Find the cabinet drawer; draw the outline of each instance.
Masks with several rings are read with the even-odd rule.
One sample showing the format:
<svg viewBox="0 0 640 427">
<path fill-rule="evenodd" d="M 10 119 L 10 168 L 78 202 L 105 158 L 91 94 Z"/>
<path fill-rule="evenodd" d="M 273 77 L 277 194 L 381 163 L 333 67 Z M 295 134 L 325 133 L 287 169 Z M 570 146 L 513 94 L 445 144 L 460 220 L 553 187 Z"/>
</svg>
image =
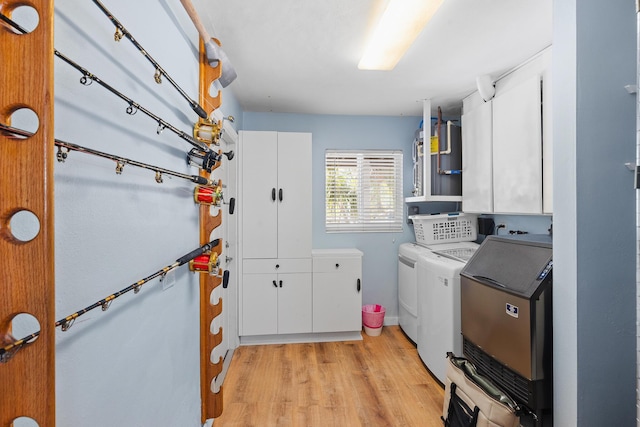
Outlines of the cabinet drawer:
<svg viewBox="0 0 640 427">
<path fill-rule="evenodd" d="M 313 258 L 313 273 L 318 273 L 352 272 L 358 273 L 361 269 L 361 258 L 357 257 L 350 258 L 344 257 L 322 257 L 322 258 Z"/>
<path fill-rule="evenodd" d="M 289 258 L 285 259 L 247 259 L 243 260 L 243 274 L 278 273 L 303 273 L 312 271 L 312 262 L 311 258 L 292 259 Z"/>
</svg>

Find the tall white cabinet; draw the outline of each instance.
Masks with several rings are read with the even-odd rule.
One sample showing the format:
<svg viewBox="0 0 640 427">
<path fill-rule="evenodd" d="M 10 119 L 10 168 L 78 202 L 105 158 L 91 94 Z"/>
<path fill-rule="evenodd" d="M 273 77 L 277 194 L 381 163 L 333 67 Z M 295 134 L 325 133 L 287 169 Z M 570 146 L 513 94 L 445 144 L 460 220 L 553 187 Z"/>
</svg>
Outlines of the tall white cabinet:
<svg viewBox="0 0 640 427">
<path fill-rule="evenodd" d="M 312 332 L 311 189 L 311 134 L 253 131 L 241 131 L 240 135 L 239 156 L 241 167 L 239 179 L 241 191 L 238 204 L 238 210 L 241 217 L 240 240 L 241 273 L 239 317 L 239 331 L 241 336 L 253 336 L 304 333 Z"/>
</svg>

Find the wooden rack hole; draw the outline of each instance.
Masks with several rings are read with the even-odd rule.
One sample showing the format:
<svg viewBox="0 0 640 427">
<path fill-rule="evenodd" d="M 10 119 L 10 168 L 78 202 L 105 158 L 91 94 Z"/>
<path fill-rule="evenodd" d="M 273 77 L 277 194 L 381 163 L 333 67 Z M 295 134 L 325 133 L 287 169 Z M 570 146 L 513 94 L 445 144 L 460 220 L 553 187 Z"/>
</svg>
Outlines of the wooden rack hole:
<svg viewBox="0 0 640 427">
<path fill-rule="evenodd" d="M 11 13 L 9 17 L 13 21 L 26 31 L 27 34 L 32 32 L 38 27 L 39 21 L 39 15 L 36 9 L 30 6 L 26 5 L 22 5 L 15 8 Z M 18 32 L 17 34 L 22 34 L 22 32 Z"/>
<path fill-rule="evenodd" d="M 28 242 L 34 239 L 40 233 L 40 222 L 37 216 L 29 210 L 20 210 L 11 216 L 9 223 L 9 228 L 12 236 L 16 239 L 22 242 Z"/>
<path fill-rule="evenodd" d="M 38 116 L 34 111 L 28 108 L 24 107 L 15 110 L 11 113 L 9 121 L 12 127 L 29 132 L 29 133 L 34 134 L 38 131 L 40 125 L 39 121 Z M 26 137 L 18 137 L 24 139 Z"/>
<path fill-rule="evenodd" d="M 39 427 L 39 425 L 36 421 L 31 418 L 27 417 L 19 417 L 14 420 L 12 424 L 12 427 Z"/>
</svg>

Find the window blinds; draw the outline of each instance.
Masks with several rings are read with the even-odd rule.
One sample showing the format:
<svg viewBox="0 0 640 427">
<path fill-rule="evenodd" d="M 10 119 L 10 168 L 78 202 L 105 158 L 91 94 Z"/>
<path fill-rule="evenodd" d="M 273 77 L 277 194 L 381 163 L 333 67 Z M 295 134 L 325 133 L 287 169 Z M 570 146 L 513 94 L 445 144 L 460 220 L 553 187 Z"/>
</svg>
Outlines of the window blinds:
<svg viewBox="0 0 640 427">
<path fill-rule="evenodd" d="M 389 150 L 364 151 L 327 150 L 325 154 L 326 232 L 402 232 L 403 214 L 402 181 L 402 152 Z"/>
</svg>

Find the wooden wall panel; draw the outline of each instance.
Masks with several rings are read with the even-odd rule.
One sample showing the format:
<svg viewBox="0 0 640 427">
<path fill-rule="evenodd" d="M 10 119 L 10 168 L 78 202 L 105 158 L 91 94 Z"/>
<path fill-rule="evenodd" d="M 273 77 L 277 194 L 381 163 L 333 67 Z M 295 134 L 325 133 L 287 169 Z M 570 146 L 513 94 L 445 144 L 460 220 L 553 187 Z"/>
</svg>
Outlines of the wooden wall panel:
<svg viewBox="0 0 640 427">
<path fill-rule="evenodd" d="M 10 18 L 15 8 L 28 5 L 37 11 L 39 19 L 37 27 L 27 35 L 18 35 L 5 24 L 0 24 L 0 122 L 11 124 L 11 114 L 19 108 L 29 108 L 37 115 L 39 126 L 34 136 L 22 140 L 0 134 L 0 337 L 6 346 L 12 339 L 10 335 L 12 319 L 19 313 L 29 313 L 39 321 L 41 332 L 36 341 L 15 352 L 10 359 L 0 364 L 0 427 L 9 427 L 16 417 L 26 416 L 36 421 L 40 427 L 53 427 L 55 423 L 55 358 L 54 263 L 53 132 L 54 128 L 53 107 L 53 1 L 39 0 L 0 1 L 0 13 Z M 24 210 L 29 211 L 37 217 L 40 229 L 34 239 L 27 242 L 16 239 L 11 230 L 11 218 L 15 213 Z"/>
<path fill-rule="evenodd" d="M 212 305 L 210 301 L 212 291 L 223 283 L 220 278 L 205 274 L 200 274 L 200 320 L 201 352 L 200 356 L 201 364 L 201 418 L 202 424 L 208 419 L 219 417 L 222 413 L 223 403 L 222 387 L 216 394 L 212 389 L 212 383 L 215 378 L 222 370 L 223 360 L 216 363 L 211 363 L 211 354 L 214 348 L 222 342 L 222 329 L 215 335 L 211 333 L 211 324 L 214 318 L 222 313 L 222 300 L 216 305 Z M 212 83 L 220 77 L 222 69 L 220 62 L 216 68 L 212 68 L 208 63 L 203 42 L 200 39 L 199 90 L 199 99 L 200 103 L 209 115 L 221 105 L 221 93 L 211 97 L 210 91 Z M 211 210 L 209 206 L 200 206 L 200 240 L 202 245 L 210 240 L 211 232 L 222 224 L 222 208 L 216 217 L 211 216 Z M 219 246 L 212 250 L 222 255 L 222 241 Z M 202 175 L 208 175 L 204 171 Z"/>
</svg>

